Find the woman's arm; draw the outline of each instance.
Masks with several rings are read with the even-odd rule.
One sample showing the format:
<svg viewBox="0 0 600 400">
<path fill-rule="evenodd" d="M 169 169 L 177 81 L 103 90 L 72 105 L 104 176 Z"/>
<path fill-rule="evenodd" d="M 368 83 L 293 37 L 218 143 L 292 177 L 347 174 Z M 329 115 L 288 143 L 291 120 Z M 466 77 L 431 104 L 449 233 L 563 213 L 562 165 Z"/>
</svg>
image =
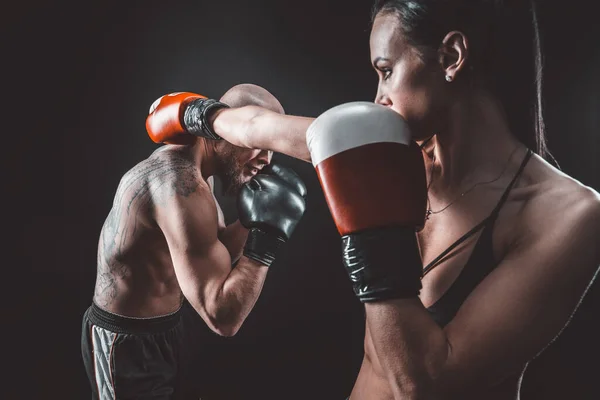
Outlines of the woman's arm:
<svg viewBox="0 0 600 400">
<path fill-rule="evenodd" d="M 580 303 L 596 274 L 600 263 L 598 240 L 600 236 L 600 195 L 588 189 L 571 190 L 569 195 L 547 196 L 526 207 L 523 217 L 528 230 L 522 239 L 497 267 L 469 296 L 453 320 L 443 330 L 434 323 L 418 299 L 392 300 L 366 304 L 366 318 L 377 356 L 383 367 L 396 399 L 442 399 L 478 388 L 490 387 L 516 372 L 545 348 L 563 329 Z"/>
<path fill-rule="evenodd" d="M 258 106 L 245 106 L 237 108 L 227 108 L 216 111 L 212 117 L 212 126 L 214 131 L 224 139 L 235 145 L 247 148 L 269 150 L 280 153 L 309 162 L 311 161 L 306 142 L 306 131 L 314 118 L 280 114 Z"/>
</svg>

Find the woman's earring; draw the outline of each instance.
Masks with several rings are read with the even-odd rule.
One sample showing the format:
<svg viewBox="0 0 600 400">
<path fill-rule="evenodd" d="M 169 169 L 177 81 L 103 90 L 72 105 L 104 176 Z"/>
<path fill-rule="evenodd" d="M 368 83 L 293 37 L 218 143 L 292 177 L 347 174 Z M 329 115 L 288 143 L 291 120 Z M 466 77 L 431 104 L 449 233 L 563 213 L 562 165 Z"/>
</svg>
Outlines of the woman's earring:
<svg viewBox="0 0 600 400">
<path fill-rule="evenodd" d="M 448 75 L 446 75 L 445 78 L 447 82 L 452 82 L 453 79 L 452 76 Z"/>
</svg>

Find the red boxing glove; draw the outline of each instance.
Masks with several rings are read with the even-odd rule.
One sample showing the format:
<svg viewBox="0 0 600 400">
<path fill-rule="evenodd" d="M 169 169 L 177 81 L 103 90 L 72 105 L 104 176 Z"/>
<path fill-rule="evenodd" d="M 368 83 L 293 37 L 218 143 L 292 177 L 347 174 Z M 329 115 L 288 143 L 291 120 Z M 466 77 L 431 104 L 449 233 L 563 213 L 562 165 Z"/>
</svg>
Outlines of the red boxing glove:
<svg viewBox="0 0 600 400">
<path fill-rule="evenodd" d="M 334 107 L 322 114 L 312 123 L 307 132 L 307 144 L 330 210 L 339 232 L 342 236 L 344 264 L 350 276 L 356 296 L 363 302 L 417 296 L 421 287 L 420 278 L 422 267 L 419 250 L 416 240 L 416 230 L 421 229 L 424 223 L 427 199 L 425 168 L 421 150 L 412 139 L 408 125 L 399 114 L 383 106 L 366 102 L 353 102 Z"/>
<path fill-rule="evenodd" d="M 208 122 L 209 112 L 228 106 L 217 101 L 198 94 L 187 92 L 177 92 L 162 96 L 151 105 L 146 122 L 146 129 L 151 139 L 156 143 L 179 144 L 190 144 L 194 142 L 196 136 L 217 140 L 221 139 L 212 129 Z"/>
<path fill-rule="evenodd" d="M 383 106 L 366 102 L 353 102 L 334 107 L 321 115 L 312 123 L 307 132 L 307 144 L 330 210 L 341 235 L 385 226 L 402 226 L 419 230 L 424 224 L 427 199 L 425 168 L 421 150 L 412 139 L 408 126 L 399 114 Z"/>
</svg>

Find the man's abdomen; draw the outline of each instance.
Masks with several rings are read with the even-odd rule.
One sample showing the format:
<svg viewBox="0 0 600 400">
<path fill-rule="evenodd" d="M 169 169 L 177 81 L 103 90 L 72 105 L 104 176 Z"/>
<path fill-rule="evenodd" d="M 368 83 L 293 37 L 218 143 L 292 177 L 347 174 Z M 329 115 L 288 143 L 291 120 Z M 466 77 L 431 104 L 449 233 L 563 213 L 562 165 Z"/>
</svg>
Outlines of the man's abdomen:
<svg viewBox="0 0 600 400">
<path fill-rule="evenodd" d="M 124 316 L 141 318 L 154 317 L 169 314 L 179 309 L 182 301 L 182 294 L 174 270 L 166 242 L 160 232 L 137 225 L 135 229 L 124 229 L 109 239 L 106 224 L 101 234 L 98 253 L 97 275 L 94 296 L 94 302 L 101 308 L 112 313 Z"/>
<path fill-rule="evenodd" d="M 144 318 L 161 316 L 169 314 L 176 311 L 180 308 L 182 301 L 182 294 L 175 278 L 169 281 L 142 280 L 136 281 L 134 276 L 128 279 L 114 278 L 111 289 L 114 293 L 109 295 L 106 291 L 102 292 L 97 290 L 94 296 L 94 303 L 104 310 L 119 315 L 129 317 Z"/>
</svg>

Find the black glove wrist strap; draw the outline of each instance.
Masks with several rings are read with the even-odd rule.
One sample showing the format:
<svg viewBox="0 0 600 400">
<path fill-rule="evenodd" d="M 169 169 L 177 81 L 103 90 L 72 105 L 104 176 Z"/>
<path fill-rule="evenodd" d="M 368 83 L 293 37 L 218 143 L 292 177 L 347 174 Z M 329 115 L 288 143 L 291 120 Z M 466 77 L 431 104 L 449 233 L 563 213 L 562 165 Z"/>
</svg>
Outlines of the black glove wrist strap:
<svg viewBox="0 0 600 400">
<path fill-rule="evenodd" d="M 278 252 L 285 243 L 284 238 L 273 234 L 268 233 L 258 228 L 253 228 L 249 231 L 247 240 L 245 244 L 243 254 L 247 257 L 261 263 L 266 266 L 270 266 L 275 259 Z"/>
<path fill-rule="evenodd" d="M 389 227 L 350 234 L 342 236 L 343 261 L 353 285 L 354 292 L 361 302 L 371 302 L 397 298 L 409 298 L 418 296 L 421 288 L 422 263 L 414 228 L 400 227 Z"/>
<path fill-rule="evenodd" d="M 183 122 L 184 126 L 188 132 L 194 135 L 215 140 L 223 140 L 220 136 L 216 134 L 209 123 L 209 118 L 212 112 L 222 108 L 229 108 L 229 106 L 214 99 L 208 99 L 200 98 L 191 102 L 186 108 L 183 117 Z"/>
</svg>

